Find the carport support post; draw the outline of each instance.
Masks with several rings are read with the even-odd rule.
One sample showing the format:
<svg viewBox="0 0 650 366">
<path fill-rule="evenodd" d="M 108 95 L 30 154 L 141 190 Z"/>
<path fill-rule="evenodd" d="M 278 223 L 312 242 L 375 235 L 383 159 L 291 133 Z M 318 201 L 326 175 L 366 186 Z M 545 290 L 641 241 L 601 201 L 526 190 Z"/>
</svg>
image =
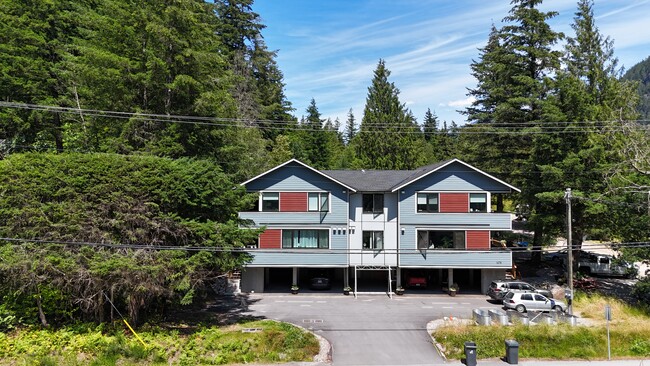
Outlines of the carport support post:
<svg viewBox="0 0 650 366">
<path fill-rule="evenodd" d="M 453 268 L 449 268 L 448 271 L 448 289 L 449 287 L 450 289 L 454 282 L 453 273 L 454 273 Z"/>
<path fill-rule="evenodd" d="M 298 269 L 297 267 L 293 267 L 292 270 L 292 285 L 297 285 L 298 283 Z"/>
<path fill-rule="evenodd" d="M 401 267 L 397 267 L 396 270 L 396 288 L 402 287 L 401 286 L 401 282 L 402 284 L 401 277 Z"/>
</svg>

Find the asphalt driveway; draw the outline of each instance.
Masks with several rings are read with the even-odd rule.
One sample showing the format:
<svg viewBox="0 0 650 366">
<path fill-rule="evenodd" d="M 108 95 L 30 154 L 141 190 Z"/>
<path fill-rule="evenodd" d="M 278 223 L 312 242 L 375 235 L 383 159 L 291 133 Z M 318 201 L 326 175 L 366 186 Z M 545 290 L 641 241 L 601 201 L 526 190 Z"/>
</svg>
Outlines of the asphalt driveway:
<svg viewBox="0 0 650 366">
<path fill-rule="evenodd" d="M 501 308 L 501 305 L 489 303 L 484 295 L 461 295 L 454 297 L 446 295 L 412 295 L 398 296 L 391 299 L 384 295 L 361 295 L 357 298 L 335 294 L 255 294 L 250 296 L 249 315 L 257 317 L 264 317 L 289 322 L 311 330 L 327 339 L 333 346 L 332 360 L 334 365 L 421 365 L 444 364 L 443 360 L 436 351 L 426 330 L 426 324 L 432 320 L 450 316 L 465 318 L 471 317 L 471 311 L 476 308 L 489 309 Z"/>
</svg>

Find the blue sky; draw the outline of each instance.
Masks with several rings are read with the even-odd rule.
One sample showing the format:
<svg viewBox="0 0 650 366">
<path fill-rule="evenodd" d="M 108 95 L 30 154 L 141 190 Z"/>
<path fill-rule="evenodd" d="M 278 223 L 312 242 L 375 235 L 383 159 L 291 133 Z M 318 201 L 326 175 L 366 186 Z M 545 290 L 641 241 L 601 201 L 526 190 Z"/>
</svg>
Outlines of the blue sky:
<svg viewBox="0 0 650 366">
<path fill-rule="evenodd" d="M 465 89 L 476 86 L 469 67 L 473 59 L 478 59 L 478 48 L 485 46 L 492 22 L 499 27 L 512 6 L 508 0 L 257 0 L 252 9 L 259 14 L 267 27 L 263 32 L 268 48 L 278 51 L 277 62 L 284 75 L 286 97 L 293 103 L 296 117 L 303 116 L 311 98 L 315 99 L 323 118 L 339 119 L 344 124 L 348 110 L 352 107 L 357 123 L 361 121 L 368 89 L 379 58 L 386 60 L 386 66 L 392 73 L 390 79 L 400 91 L 400 100 L 410 108 L 420 123 L 428 107 L 442 120 L 464 124 L 464 117 L 456 112 L 469 104 Z M 650 0 L 596 0 L 594 8 L 597 25 L 602 33 L 613 38 L 619 65 L 628 68 L 650 56 Z M 550 22 L 554 30 L 573 35 L 570 25 L 573 21 L 577 0 L 546 0 L 541 9 L 559 11 L 559 15 Z"/>
</svg>

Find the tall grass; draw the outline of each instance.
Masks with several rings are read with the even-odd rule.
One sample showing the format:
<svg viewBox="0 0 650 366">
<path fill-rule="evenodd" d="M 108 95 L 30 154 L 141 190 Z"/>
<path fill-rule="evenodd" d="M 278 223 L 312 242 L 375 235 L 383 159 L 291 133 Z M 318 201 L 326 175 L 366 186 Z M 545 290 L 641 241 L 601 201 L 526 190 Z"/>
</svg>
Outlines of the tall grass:
<svg viewBox="0 0 650 366">
<path fill-rule="evenodd" d="M 0 333 L 0 364 L 58 365 L 71 366 L 83 365 L 98 366 L 131 365 L 215 365 L 239 363 L 267 363 L 301 361 L 310 361 L 319 350 L 319 344 L 313 335 L 301 329 L 288 324 L 271 321 L 254 321 L 222 328 L 214 327 L 203 327 L 188 335 L 182 335 L 178 332 L 157 328 L 144 329 L 138 332 L 147 346 L 144 346 L 125 332 L 122 328 L 67 328 L 56 330 L 26 329 L 13 331 L 9 334 Z M 241 332 L 245 328 L 254 328 L 260 330 L 255 332 Z"/>
<path fill-rule="evenodd" d="M 477 343 L 477 357 L 482 358 L 501 357 L 505 355 L 505 339 L 516 339 L 519 343 L 519 354 L 521 358 L 548 359 L 602 359 L 607 357 L 606 322 L 604 318 L 605 305 L 610 304 L 614 318 L 610 325 L 611 348 L 613 357 L 650 357 L 650 317 L 645 310 L 632 307 L 620 301 L 596 295 L 590 296 L 579 296 L 574 303 L 575 311 L 588 320 L 591 325 L 572 327 L 566 324 L 552 325 L 540 325 L 492 326 L 486 327 L 472 326 L 448 326 L 437 329 L 432 335 L 443 347 L 447 357 L 458 359 L 464 356 L 463 347 L 465 340 Z"/>
</svg>

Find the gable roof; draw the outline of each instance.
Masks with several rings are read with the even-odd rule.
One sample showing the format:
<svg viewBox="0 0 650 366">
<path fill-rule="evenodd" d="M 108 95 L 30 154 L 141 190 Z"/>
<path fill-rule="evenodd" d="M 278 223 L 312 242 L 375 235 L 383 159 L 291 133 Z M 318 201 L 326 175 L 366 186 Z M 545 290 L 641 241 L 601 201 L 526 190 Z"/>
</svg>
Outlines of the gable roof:
<svg viewBox="0 0 650 366">
<path fill-rule="evenodd" d="M 406 179 L 412 175 L 414 171 L 402 170 L 326 170 L 322 172 L 356 188 L 357 191 L 370 192 L 386 192 L 391 191 L 393 187 Z"/>
<path fill-rule="evenodd" d="M 453 163 L 458 163 L 463 165 L 470 169 L 475 171 L 491 179 L 496 181 L 517 192 L 521 192 L 521 190 L 493 176 L 458 159 L 452 159 L 443 162 L 423 167 L 415 171 L 415 173 L 410 177 L 402 182 L 397 186 L 392 189 L 392 193 L 400 189 L 449 165 Z"/>
<path fill-rule="evenodd" d="M 472 166 L 458 159 L 452 159 L 422 167 L 414 170 L 318 170 L 294 158 L 254 177 L 239 185 L 245 185 L 287 165 L 294 163 L 298 164 L 348 189 L 352 192 L 362 191 L 363 192 L 395 192 L 437 171 L 454 163 L 458 163 L 495 181 L 517 192 L 521 192 L 519 189 Z"/>
<path fill-rule="evenodd" d="M 248 180 L 240 184 L 241 186 L 245 186 L 245 185 L 266 175 L 287 165 L 292 163 L 296 163 L 324 177 L 352 191 L 352 192 L 356 192 L 358 190 L 351 186 L 342 182 L 331 176 L 323 172 L 313 168 L 310 166 L 294 158 L 289 160 L 284 163 L 279 165 Z"/>
</svg>

